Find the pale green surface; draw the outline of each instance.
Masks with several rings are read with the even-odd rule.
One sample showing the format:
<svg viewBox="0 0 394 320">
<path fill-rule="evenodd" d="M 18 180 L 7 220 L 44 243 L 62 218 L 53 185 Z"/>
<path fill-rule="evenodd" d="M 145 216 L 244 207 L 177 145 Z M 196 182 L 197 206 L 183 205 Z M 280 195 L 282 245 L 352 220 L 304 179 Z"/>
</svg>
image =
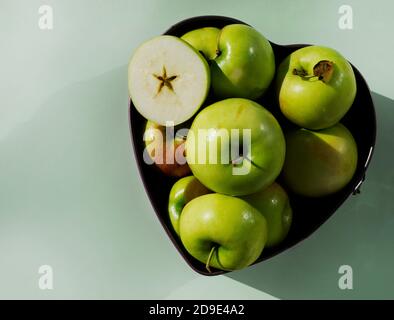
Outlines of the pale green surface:
<svg viewBox="0 0 394 320">
<path fill-rule="evenodd" d="M 54 9 L 54 31 L 42 31 L 37 28 L 38 8 L 44 2 L 33 0 L 0 0 L 1 75 L 0 86 L 0 167 L 0 298 L 199 298 L 206 297 L 265 298 L 264 292 L 280 298 L 394 298 L 394 252 L 394 188 L 393 153 L 394 97 L 392 67 L 388 67 L 394 52 L 392 38 L 394 6 L 391 1 L 345 1 L 354 7 L 354 30 L 341 30 L 337 27 L 338 9 L 344 1 L 211 1 L 160 0 L 130 1 L 47 1 Z M 271 40 L 280 43 L 309 43 L 322 44 L 336 48 L 357 66 L 368 80 L 376 102 L 379 124 L 377 149 L 361 195 L 350 199 L 318 232 L 295 248 L 263 264 L 216 279 L 202 277 L 190 270 L 168 240 L 157 221 L 142 187 L 132 153 L 128 126 L 127 85 L 127 62 L 132 51 L 142 41 L 158 34 L 175 22 L 187 17 L 201 14 L 218 14 L 234 16 L 255 26 Z M 38 266 L 49 263 L 54 269 L 54 291 L 41 291 L 38 287 Z M 354 272 L 354 291 L 338 290 L 338 266 L 350 263 Z"/>
</svg>

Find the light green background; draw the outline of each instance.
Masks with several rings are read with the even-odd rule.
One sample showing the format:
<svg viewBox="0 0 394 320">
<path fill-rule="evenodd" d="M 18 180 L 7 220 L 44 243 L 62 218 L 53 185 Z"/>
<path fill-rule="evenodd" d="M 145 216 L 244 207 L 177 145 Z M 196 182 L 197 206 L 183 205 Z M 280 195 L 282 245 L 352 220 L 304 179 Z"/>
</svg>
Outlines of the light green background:
<svg viewBox="0 0 394 320">
<path fill-rule="evenodd" d="M 192 1 L 178 0 L 110 1 L 0 0 L 0 95 L 0 298 L 239 298 L 244 299 L 285 298 L 394 298 L 394 186 L 393 155 L 394 99 L 392 58 L 394 51 L 392 36 L 394 26 L 392 1 L 262 1 L 206 0 Z M 175 22 L 187 17 L 205 14 L 216 14 L 236 17 L 253 25 L 271 40 L 281 44 L 298 43 L 324 44 L 338 49 L 361 70 L 368 81 L 376 103 L 379 127 L 377 149 L 361 194 L 352 198 L 322 227 L 311 237 L 294 248 L 266 262 L 226 276 L 207 278 L 194 273 L 179 256 L 157 221 L 141 183 L 133 156 L 128 123 L 127 62 L 132 52 L 142 41 L 159 34 Z M 38 7 L 44 4 L 52 5 L 54 12 L 54 30 L 44 32 L 38 28 Z M 45 264 L 52 265 L 54 272 L 54 291 L 41 291 L 38 286 L 38 267 Z M 352 265 L 354 275 L 354 290 L 343 291 L 338 288 L 338 267 L 344 264 Z M 338 29 L 338 8 L 343 4 L 351 4 L 354 15 L 354 30 Z"/>
</svg>

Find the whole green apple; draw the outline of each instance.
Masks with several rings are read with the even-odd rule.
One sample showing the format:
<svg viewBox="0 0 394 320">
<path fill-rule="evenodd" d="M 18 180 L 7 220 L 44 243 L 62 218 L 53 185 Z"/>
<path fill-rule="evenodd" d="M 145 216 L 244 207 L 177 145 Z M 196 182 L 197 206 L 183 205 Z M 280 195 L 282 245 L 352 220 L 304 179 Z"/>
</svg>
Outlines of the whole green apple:
<svg viewBox="0 0 394 320">
<path fill-rule="evenodd" d="M 313 131 L 305 129 L 300 129 L 290 132 L 286 136 L 286 158 L 283 170 L 283 175 L 286 185 L 294 192 L 303 196 L 318 197 L 328 195 L 337 192 L 349 183 L 355 172 L 357 165 L 358 156 L 356 143 L 352 135 L 346 127 L 340 123 L 332 127 L 318 131 Z"/>
<path fill-rule="evenodd" d="M 277 76 L 276 83 L 280 108 L 282 112 L 289 120 L 302 127 L 315 130 L 329 127 L 337 123 L 345 114 L 351 106 L 355 98 L 356 92 L 356 82 L 354 73 L 352 67 L 342 55 L 333 49 L 317 46 L 309 46 L 298 50 L 289 55 L 279 66 Z"/>
<path fill-rule="evenodd" d="M 196 116 L 188 133 L 186 141 L 186 159 L 195 177 L 209 189 L 216 192 L 231 195 L 244 195 L 253 193 L 273 183 L 281 171 L 285 157 L 285 139 L 280 126 L 272 114 L 259 104 L 250 100 L 239 98 L 231 98 L 213 104 L 207 107 Z"/>
<path fill-rule="evenodd" d="M 168 210 L 171 223 L 176 233 L 179 235 L 179 222 L 181 213 L 185 205 L 189 202 L 195 198 L 211 192 L 203 185 L 193 176 L 189 176 L 180 179 L 175 183 L 171 189 L 169 197 Z"/>
<path fill-rule="evenodd" d="M 216 58 L 218 53 L 218 40 L 220 32 L 220 29 L 212 27 L 205 27 L 199 29 L 193 30 L 183 35 L 181 39 L 187 42 L 191 45 L 196 49 L 200 51 L 208 61 Z"/>
<path fill-rule="evenodd" d="M 263 35 L 253 28 L 249 26 L 241 24 L 232 24 L 226 26 L 218 32 L 215 28 L 205 28 L 194 30 L 186 34 L 182 38 L 204 54 L 211 62 L 211 79 L 214 95 L 220 99 L 234 97 L 239 97 L 251 99 L 256 99 L 262 95 L 268 88 L 275 74 L 275 57 L 270 43 Z"/>
<path fill-rule="evenodd" d="M 187 251 L 196 259 L 206 264 L 208 271 L 210 266 L 224 270 L 234 270 L 244 268 L 255 262 L 262 252 L 266 242 L 267 236 L 267 224 L 263 215 L 256 209 L 243 200 L 234 197 L 218 194 L 209 194 L 198 197 L 191 201 L 184 207 L 180 220 L 180 234 L 181 240 Z"/>
<path fill-rule="evenodd" d="M 268 228 L 268 235 L 266 247 L 273 247 L 279 245 L 286 237 L 289 231 L 292 221 L 292 209 L 290 205 L 289 198 L 286 192 L 278 183 L 275 182 L 267 188 L 260 190 L 259 192 L 241 197 L 241 198 L 249 203 L 263 214 L 266 219 Z"/>
</svg>

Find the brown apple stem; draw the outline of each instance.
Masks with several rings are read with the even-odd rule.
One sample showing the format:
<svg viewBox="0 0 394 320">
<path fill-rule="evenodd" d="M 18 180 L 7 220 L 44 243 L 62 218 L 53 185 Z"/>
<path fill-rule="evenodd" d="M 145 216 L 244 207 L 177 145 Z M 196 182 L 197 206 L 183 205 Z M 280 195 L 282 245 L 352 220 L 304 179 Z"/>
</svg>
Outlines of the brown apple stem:
<svg viewBox="0 0 394 320">
<path fill-rule="evenodd" d="M 220 29 L 218 36 L 216 40 L 216 53 L 215 51 L 216 55 L 215 58 L 211 59 L 214 60 L 219 57 L 222 53 L 220 49 L 220 40 L 223 29 L 221 31 Z"/>
<path fill-rule="evenodd" d="M 294 68 L 292 73 L 294 74 L 292 75 L 297 75 L 303 78 L 308 77 L 307 71 L 304 69 L 303 68 L 299 69 Z"/>
<path fill-rule="evenodd" d="M 216 249 L 216 246 L 213 246 L 211 249 L 210 253 L 209 255 L 205 266 L 208 272 L 211 273 L 212 273 L 210 267 L 210 262 L 212 258 L 213 254 Z"/>
<path fill-rule="evenodd" d="M 326 60 L 320 60 L 313 68 L 313 75 L 308 75 L 308 72 L 304 69 L 303 68 L 299 69 L 293 69 L 293 74 L 299 76 L 305 80 L 314 79 L 323 81 L 324 83 L 328 82 L 331 78 L 333 73 L 334 67 L 333 69 L 334 64 L 333 62 Z"/>
</svg>

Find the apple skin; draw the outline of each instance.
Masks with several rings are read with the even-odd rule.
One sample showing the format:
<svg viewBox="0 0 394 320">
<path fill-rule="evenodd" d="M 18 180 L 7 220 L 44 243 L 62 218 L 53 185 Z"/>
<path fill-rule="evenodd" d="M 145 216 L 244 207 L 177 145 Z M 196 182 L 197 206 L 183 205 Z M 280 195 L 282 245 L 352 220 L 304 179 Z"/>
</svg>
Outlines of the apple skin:
<svg viewBox="0 0 394 320">
<path fill-rule="evenodd" d="M 358 156 L 356 143 L 350 131 L 340 123 L 332 127 L 318 131 L 313 131 L 306 129 L 299 129 L 286 134 L 286 141 L 287 147 L 285 163 L 283 169 L 283 176 L 285 183 L 293 192 L 303 196 L 314 197 L 319 197 L 328 195 L 337 192 L 348 184 L 354 175 L 357 165 Z"/>
<path fill-rule="evenodd" d="M 217 102 L 207 107 L 196 116 L 189 131 L 186 141 L 186 155 L 187 161 L 194 175 L 202 183 L 212 191 L 229 195 L 244 195 L 256 192 L 272 184 L 280 173 L 285 159 L 285 139 L 280 126 L 272 114 L 259 104 L 250 100 L 239 98 L 232 98 Z M 251 148 L 246 148 L 242 164 L 247 164 L 248 160 L 251 168 L 247 174 L 233 175 L 234 164 L 230 163 L 222 163 L 221 153 L 228 154 L 230 153 L 232 143 L 231 139 L 221 139 L 220 131 L 227 131 L 230 138 L 232 129 L 239 129 L 242 133 L 244 129 L 251 129 Z M 209 146 L 214 143 L 218 144 L 216 156 L 218 160 L 216 164 L 209 161 Z M 205 146 L 198 135 L 199 129 L 211 129 L 216 133 L 206 137 Z M 197 161 L 200 154 L 206 154 L 206 161 Z"/>
<path fill-rule="evenodd" d="M 336 51 L 327 47 L 313 46 L 309 46 L 298 50 L 289 55 L 280 65 L 277 73 L 276 84 L 279 103 L 282 113 L 291 121 L 301 127 L 315 130 L 327 128 L 339 122 L 351 106 L 355 98 L 356 92 L 356 82 L 354 73 L 352 67 L 342 55 Z M 327 79 L 323 81 L 315 77 L 310 77 L 314 75 L 314 68 L 319 62 L 325 60 L 333 63 L 333 69 L 331 76 L 327 72 Z M 297 73 L 305 71 L 306 77 L 293 73 L 298 69 Z"/>
<path fill-rule="evenodd" d="M 182 178 L 175 183 L 171 189 L 169 197 L 168 210 L 171 223 L 175 231 L 179 235 L 179 222 L 182 210 L 187 203 L 196 198 L 202 195 L 212 192 L 203 185 L 193 176 L 188 176 Z"/>
<path fill-rule="evenodd" d="M 218 38 L 220 33 L 220 29 L 212 27 L 205 27 L 199 29 L 193 30 L 183 35 L 181 39 L 187 42 L 196 49 L 201 52 L 208 61 L 216 58 L 217 54 L 217 48 Z"/>
<path fill-rule="evenodd" d="M 216 248 L 210 261 L 209 265 L 218 269 L 225 270 L 236 270 L 244 268 L 255 262 L 262 252 L 266 242 L 267 236 L 267 224 L 263 215 L 257 210 L 246 202 L 238 198 L 219 194 L 209 194 L 198 197 L 191 201 L 184 207 L 180 220 L 180 234 L 181 240 L 187 251 L 195 258 L 205 264 L 213 247 Z"/>
<path fill-rule="evenodd" d="M 275 59 L 272 47 L 268 40 L 260 33 L 252 27 L 241 24 L 232 24 L 226 26 L 218 32 L 212 28 L 208 28 L 196 29 L 186 34 L 181 38 L 188 42 L 197 50 L 203 52 L 206 58 L 210 60 L 211 70 L 211 79 L 214 95 L 219 99 L 235 97 L 252 99 L 256 99 L 263 95 L 270 85 L 274 77 L 275 71 Z"/>
<path fill-rule="evenodd" d="M 158 169 L 163 173 L 168 176 L 179 177 L 183 177 L 187 175 L 191 172 L 189 167 L 187 163 L 181 164 L 176 162 L 175 153 L 184 152 L 185 144 L 185 140 L 180 137 L 175 136 L 174 141 L 167 141 L 165 130 L 167 128 L 152 121 L 148 120 L 144 132 L 145 148 L 150 157 Z M 155 139 L 155 136 L 151 130 L 159 130 L 163 138 L 163 144 L 159 141 Z M 167 154 L 171 154 L 170 153 L 174 155 L 174 159 L 173 163 L 166 163 L 167 158 Z"/>
<path fill-rule="evenodd" d="M 243 98 L 256 99 L 262 95 L 268 88 L 275 74 L 275 57 L 271 46 L 268 40 L 256 30 L 250 26 L 239 24 L 232 24 L 224 27 L 221 31 L 218 43 L 218 47 L 220 54 L 211 65 L 211 72 L 213 91 L 216 96 L 220 98 L 241 97 Z"/>
<path fill-rule="evenodd" d="M 254 207 L 266 218 L 268 229 L 268 235 L 266 247 L 273 247 L 279 245 L 286 237 L 289 231 L 292 221 L 292 207 L 291 209 L 289 198 L 286 192 L 278 183 L 275 182 L 267 188 L 263 189 L 256 193 L 241 197 L 244 200 Z"/>
</svg>

